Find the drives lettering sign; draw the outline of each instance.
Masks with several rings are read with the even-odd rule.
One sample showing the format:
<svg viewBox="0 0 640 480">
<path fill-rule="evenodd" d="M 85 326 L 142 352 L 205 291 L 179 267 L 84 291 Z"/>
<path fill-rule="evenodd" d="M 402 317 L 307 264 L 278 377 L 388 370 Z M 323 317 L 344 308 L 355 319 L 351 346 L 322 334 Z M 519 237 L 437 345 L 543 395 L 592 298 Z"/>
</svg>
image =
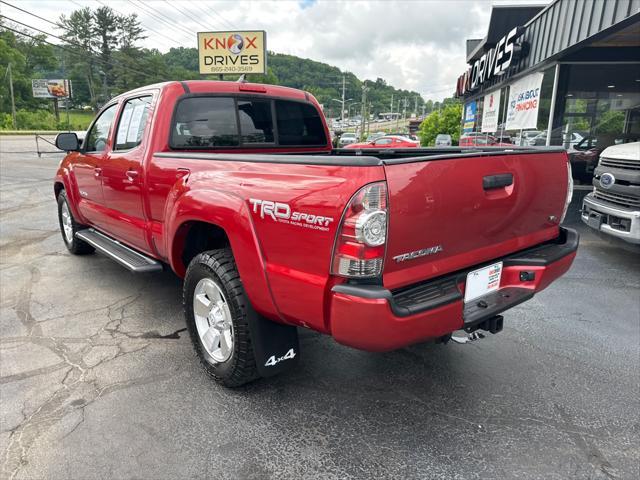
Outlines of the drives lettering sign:
<svg viewBox="0 0 640 480">
<path fill-rule="evenodd" d="M 523 45 L 517 42 L 524 32 L 524 27 L 515 27 L 497 42 L 494 48 L 490 49 L 471 65 L 465 73 L 458 78 L 456 89 L 456 96 L 461 96 L 479 88 L 481 84 L 495 76 L 503 75 L 510 67 L 526 53 L 526 49 L 523 49 Z"/>
<path fill-rule="evenodd" d="M 246 74 L 253 73 L 262 74 L 266 73 L 266 33 L 262 31 L 235 31 L 231 32 L 198 32 L 199 70 L 200 74 Z"/>
</svg>

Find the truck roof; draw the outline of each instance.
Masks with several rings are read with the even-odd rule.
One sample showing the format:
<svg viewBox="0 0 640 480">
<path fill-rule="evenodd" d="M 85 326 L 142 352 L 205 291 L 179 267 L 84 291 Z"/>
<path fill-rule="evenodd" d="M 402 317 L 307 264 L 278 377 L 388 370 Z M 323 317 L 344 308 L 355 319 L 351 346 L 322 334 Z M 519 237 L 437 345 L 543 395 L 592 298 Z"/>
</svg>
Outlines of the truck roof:
<svg viewBox="0 0 640 480">
<path fill-rule="evenodd" d="M 183 81 L 172 81 L 153 84 L 141 87 L 124 93 L 118 96 L 129 96 L 133 93 L 154 89 L 164 90 L 180 83 L 186 92 L 199 94 L 204 93 L 251 93 L 302 100 L 309 100 L 314 97 L 307 92 L 293 88 L 273 85 L 247 82 L 204 80 L 187 80 Z"/>
</svg>

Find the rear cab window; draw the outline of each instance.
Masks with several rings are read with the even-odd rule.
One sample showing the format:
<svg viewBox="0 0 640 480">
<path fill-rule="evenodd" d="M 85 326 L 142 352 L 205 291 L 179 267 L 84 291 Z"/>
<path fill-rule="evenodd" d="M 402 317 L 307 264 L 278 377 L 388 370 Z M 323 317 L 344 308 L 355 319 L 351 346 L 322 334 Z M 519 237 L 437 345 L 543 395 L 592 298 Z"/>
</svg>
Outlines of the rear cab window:
<svg viewBox="0 0 640 480">
<path fill-rule="evenodd" d="M 321 115 L 313 104 L 300 101 L 238 96 L 216 96 L 198 95 L 179 99 L 173 117 L 169 144 L 172 149 L 197 149 L 278 147 L 326 147 L 328 143 Z"/>
</svg>

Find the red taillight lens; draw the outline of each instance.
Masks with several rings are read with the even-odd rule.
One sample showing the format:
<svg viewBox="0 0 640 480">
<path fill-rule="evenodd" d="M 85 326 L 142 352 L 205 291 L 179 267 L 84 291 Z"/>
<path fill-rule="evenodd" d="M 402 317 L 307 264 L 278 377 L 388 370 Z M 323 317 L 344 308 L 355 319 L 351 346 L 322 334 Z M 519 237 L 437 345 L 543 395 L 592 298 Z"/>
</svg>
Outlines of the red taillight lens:
<svg viewBox="0 0 640 480">
<path fill-rule="evenodd" d="M 387 225 L 387 188 L 385 182 L 377 182 L 361 188 L 352 198 L 347 206 L 337 233 L 332 264 L 332 274 L 348 277 L 362 278 L 380 276 L 382 269 L 386 245 Z"/>
</svg>

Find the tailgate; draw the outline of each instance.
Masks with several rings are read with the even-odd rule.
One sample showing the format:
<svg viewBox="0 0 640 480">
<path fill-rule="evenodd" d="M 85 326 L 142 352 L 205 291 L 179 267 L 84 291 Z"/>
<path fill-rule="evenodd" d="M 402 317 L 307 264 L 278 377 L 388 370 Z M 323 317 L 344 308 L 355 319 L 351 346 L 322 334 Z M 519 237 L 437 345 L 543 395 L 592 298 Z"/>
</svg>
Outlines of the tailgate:
<svg viewBox="0 0 640 480">
<path fill-rule="evenodd" d="M 559 230 L 558 225 L 566 200 L 568 173 L 566 152 L 538 152 L 529 153 L 502 153 L 411 161 L 411 159 L 386 160 L 385 167 L 389 200 L 388 239 L 383 276 L 385 288 L 393 289 L 483 263 L 556 237 Z"/>
</svg>

